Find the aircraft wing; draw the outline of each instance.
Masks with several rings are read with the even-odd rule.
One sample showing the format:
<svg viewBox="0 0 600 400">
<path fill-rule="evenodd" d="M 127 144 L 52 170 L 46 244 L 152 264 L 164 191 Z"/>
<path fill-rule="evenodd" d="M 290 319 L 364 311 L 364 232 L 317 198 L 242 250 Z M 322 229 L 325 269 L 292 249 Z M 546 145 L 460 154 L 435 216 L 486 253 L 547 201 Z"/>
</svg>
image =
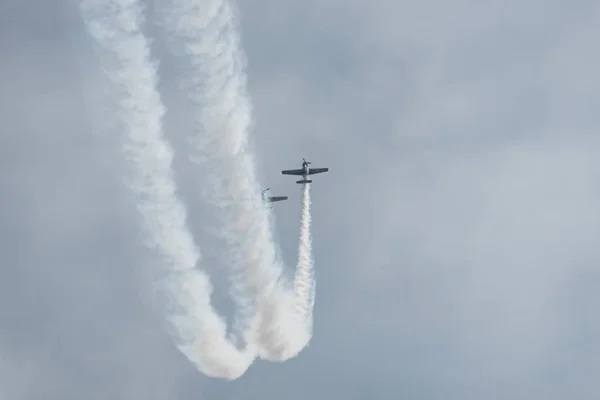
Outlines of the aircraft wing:
<svg viewBox="0 0 600 400">
<path fill-rule="evenodd" d="M 269 202 L 274 202 L 286 200 L 288 199 L 288 196 L 272 196 L 274 197 L 270 197 L 266 200 Z"/>
<path fill-rule="evenodd" d="M 293 175 L 302 175 L 304 174 L 304 170 L 302 169 L 296 169 L 294 170 L 284 170 L 283 169 L 282 174 Z"/>
<path fill-rule="evenodd" d="M 327 172 L 330 169 L 328 168 L 310 168 L 309 171 L 309 175 L 321 173 Z"/>
</svg>

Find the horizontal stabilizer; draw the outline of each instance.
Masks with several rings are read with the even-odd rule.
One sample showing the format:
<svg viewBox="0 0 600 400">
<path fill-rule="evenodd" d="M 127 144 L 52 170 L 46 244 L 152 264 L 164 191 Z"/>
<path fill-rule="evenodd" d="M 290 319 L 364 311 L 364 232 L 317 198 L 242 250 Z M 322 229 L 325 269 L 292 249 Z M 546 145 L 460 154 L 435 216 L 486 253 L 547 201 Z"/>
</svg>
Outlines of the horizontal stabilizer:
<svg viewBox="0 0 600 400">
<path fill-rule="evenodd" d="M 312 183 L 312 180 L 300 180 L 295 183 L 302 184 Z"/>
</svg>

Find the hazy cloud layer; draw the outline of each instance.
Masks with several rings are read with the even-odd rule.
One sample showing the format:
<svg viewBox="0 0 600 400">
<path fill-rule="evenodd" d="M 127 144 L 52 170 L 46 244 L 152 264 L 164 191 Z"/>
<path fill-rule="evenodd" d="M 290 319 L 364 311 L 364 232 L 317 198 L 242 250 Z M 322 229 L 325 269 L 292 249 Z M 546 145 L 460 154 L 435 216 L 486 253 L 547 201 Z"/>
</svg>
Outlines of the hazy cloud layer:
<svg viewBox="0 0 600 400">
<path fill-rule="evenodd" d="M 239 399 L 370 398 L 531 399 L 598 398 L 600 388 L 594 372 L 600 368 L 599 273 L 600 203 L 598 149 L 599 107 L 598 5 L 583 1 L 511 1 L 496 5 L 460 3 L 327 0 L 261 0 L 241 5 L 243 38 L 248 54 L 250 87 L 255 109 L 255 134 L 264 184 L 291 200 L 276 205 L 279 236 L 288 262 L 294 261 L 301 189 L 278 171 L 295 167 L 302 156 L 332 171 L 316 178 L 313 193 L 315 255 L 318 280 L 313 344 L 296 359 L 282 365 L 258 362 L 237 382 L 210 381 L 197 373 L 173 346 L 162 325 L 159 303 L 153 299 L 146 272 L 154 271 L 152 256 L 142 248 L 137 214 L 121 177 L 126 167 L 119 153 L 119 134 L 105 105 L 105 92 L 76 8 L 70 2 L 6 1 L 0 24 L 1 133 L 0 148 L 2 263 L 0 281 L 0 399 Z M 190 223 L 211 264 L 220 310 L 229 311 L 224 276 L 206 230 L 207 217 L 196 193 L 202 189 L 202 176 L 188 160 L 185 138 L 191 128 L 190 109 L 177 85 L 178 61 L 169 57 L 159 26 L 148 27 L 161 63 L 161 90 L 168 109 L 165 131 L 177 150 L 176 168 L 182 196 L 190 208 Z"/>
</svg>

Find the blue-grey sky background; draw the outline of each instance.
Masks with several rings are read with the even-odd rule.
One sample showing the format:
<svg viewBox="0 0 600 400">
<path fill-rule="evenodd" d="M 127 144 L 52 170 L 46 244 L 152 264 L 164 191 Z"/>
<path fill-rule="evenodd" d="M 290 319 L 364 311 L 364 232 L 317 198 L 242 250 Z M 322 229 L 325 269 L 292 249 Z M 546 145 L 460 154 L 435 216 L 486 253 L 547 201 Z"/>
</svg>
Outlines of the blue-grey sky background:
<svg viewBox="0 0 600 400">
<path fill-rule="evenodd" d="M 134 200 L 121 179 L 127 167 L 119 152 L 120 133 L 106 104 L 111 95 L 97 66 L 74 1 L 2 0 L 0 16 L 0 122 L 0 181 L 3 195 L 0 207 L 0 399 L 291 399 L 597 399 L 600 394 L 600 321 L 596 313 L 600 302 L 600 198 L 598 148 L 600 141 L 600 55 L 598 48 L 600 6 L 590 1 L 427 2 L 330 0 L 257 0 L 240 4 L 242 37 L 248 60 L 249 89 L 254 107 L 254 135 L 262 180 L 274 193 L 291 196 L 289 201 L 276 204 L 277 232 L 287 262 L 294 266 L 301 189 L 278 171 L 297 167 L 303 156 L 331 170 L 313 183 L 314 242 L 317 282 L 314 341 L 299 357 L 281 365 L 257 361 L 239 381 L 213 381 L 199 374 L 173 346 L 151 294 L 149 277 L 156 267 L 152 254 L 141 246 L 142 237 Z M 206 228 L 207 212 L 199 198 L 203 176 L 189 160 L 185 139 L 193 128 L 189 105 L 178 83 L 179 60 L 169 52 L 153 3 L 147 13 L 154 57 L 160 61 L 161 95 L 167 107 L 165 133 L 177 151 L 175 165 L 181 196 L 190 209 L 190 225 L 207 257 L 217 290 L 215 299 L 221 311 L 228 312 L 226 280 Z"/>
</svg>

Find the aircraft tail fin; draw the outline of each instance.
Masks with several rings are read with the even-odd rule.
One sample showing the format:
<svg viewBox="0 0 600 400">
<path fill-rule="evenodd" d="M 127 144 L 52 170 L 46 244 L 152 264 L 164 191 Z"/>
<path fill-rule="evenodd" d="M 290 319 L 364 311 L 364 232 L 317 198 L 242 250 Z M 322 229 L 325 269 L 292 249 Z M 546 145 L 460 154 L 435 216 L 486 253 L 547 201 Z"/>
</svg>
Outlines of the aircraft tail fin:
<svg viewBox="0 0 600 400">
<path fill-rule="evenodd" d="M 312 183 L 312 180 L 308 180 L 304 179 L 305 180 L 300 180 L 295 183 L 299 184 L 303 184 Z"/>
</svg>

